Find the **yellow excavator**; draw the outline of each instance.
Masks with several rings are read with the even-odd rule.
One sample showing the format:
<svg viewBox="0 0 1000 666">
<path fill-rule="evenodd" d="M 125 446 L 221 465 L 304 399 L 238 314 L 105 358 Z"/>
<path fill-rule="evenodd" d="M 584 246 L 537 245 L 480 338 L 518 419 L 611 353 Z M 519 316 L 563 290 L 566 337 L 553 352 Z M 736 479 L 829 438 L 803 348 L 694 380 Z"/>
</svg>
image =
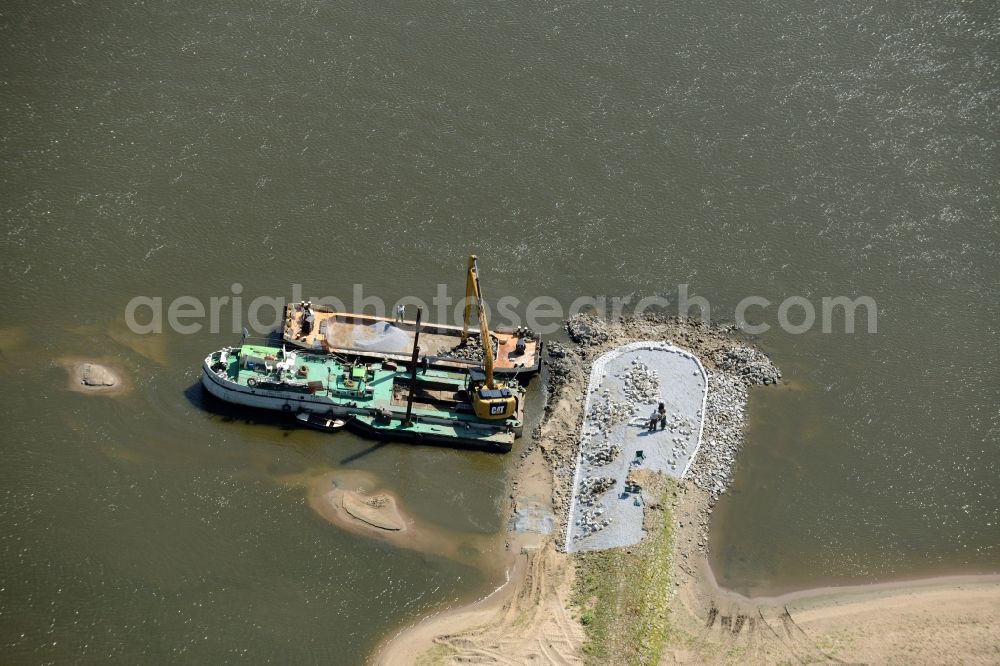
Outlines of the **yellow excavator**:
<svg viewBox="0 0 1000 666">
<path fill-rule="evenodd" d="M 467 290 L 464 314 L 463 343 L 468 341 L 470 319 L 474 300 L 476 305 L 480 328 L 480 339 L 484 355 L 484 369 L 475 368 L 470 373 L 470 390 L 474 412 L 478 418 L 499 420 L 516 416 L 518 405 L 518 396 L 508 388 L 498 386 L 494 380 L 494 359 L 493 344 L 483 303 L 483 299 L 479 281 L 477 255 L 470 255 L 467 274 Z"/>
</svg>

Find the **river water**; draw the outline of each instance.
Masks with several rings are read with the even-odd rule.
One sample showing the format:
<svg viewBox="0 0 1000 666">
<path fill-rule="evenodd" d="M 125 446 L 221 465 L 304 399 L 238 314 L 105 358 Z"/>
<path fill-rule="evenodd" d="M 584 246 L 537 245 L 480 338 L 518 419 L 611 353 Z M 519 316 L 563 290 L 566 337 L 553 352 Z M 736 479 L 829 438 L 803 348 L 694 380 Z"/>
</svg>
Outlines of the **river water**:
<svg viewBox="0 0 1000 666">
<path fill-rule="evenodd" d="M 713 563 L 721 583 L 745 592 L 770 592 L 822 584 L 998 569 L 1000 528 L 1000 342 L 997 335 L 999 17 L 992 2 L 894 3 L 713 2 L 555 3 L 224 1 L 14 2 L 0 9 L 2 271 L 5 287 L 0 294 L 4 463 L 0 469 L 0 649 L 11 662 L 137 662 L 153 658 L 358 663 L 386 631 L 422 613 L 490 588 L 482 569 L 345 535 L 313 513 L 287 476 L 343 468 L 372 473 L 420 518 L 464 532 L 499 534 L 505 477 L 516 458 L 369 442 L 288 429 L 281 420 L 227 409 L 206 399 L 197 385 L 201 357 L 236 340 L 250 301 L 257 296 L 350 296 L 355 284 L 389 302 L 408 295 L 430 300 L 440 282 L 461 297 L 465 255 L 479 253 L 488 298 L 550 296 L 566 308 L 578 296 L 677 296 L 680 286 L 710 301 L 713 319 L 731 319 L 740 300 L 757 295 L 773 303 L 748 317 L 772 327 L 756 339 L 783 369 L 787 385 L 755 391 L 736 483 L 714 512 Z M 207 299 L 239 293 L 238 327 L 223 307 L 221 330 L 138 336 L 126 327 L 125 306 L 136 296 Z M 57 357 L 105 358 L 127 370 L 133 390 L 115 399 L 66 392 Z M 820 299 L 843 295 L 877 302 L 877 333 L 845 333 L 842 315 L 822 332 Z M 780 329 L 777 304 L 795 295 L 814 305 L 818 323 L 802 334 Z"/>
</svg>

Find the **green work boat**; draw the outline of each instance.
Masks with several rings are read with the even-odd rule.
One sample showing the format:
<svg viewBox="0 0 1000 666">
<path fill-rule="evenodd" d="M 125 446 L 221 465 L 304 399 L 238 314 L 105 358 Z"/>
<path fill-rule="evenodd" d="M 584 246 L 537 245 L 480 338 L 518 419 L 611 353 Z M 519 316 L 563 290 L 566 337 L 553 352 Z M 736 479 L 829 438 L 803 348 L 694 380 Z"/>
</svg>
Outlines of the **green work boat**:
<svg viewBox="0 0 1000 666">
<path fill-rule="evenodd" d="M 523 427 L 523 390 L 517 382 L 484 385 L 485 374 L 480 370 L 459 371 L 429 367 L 418 362 L 404 366 L 392 362 L 350 363 L 332 355 L 250 344 L 215 351 L 203 360 L 202 384 L 209 393 L 229 403 L 296 414 L 305 412 L 346 421 L 347 428 L 361 435 L 387 440 L 440 444 L 502 452 L 510 451 L 515 438 L 521 435 Z M 490 405 L 486 400 L 493 400 L 498 405 L 514 405 L 503 418 L 477 416 L 477 411 L 488 414 Z"/>
</svg>

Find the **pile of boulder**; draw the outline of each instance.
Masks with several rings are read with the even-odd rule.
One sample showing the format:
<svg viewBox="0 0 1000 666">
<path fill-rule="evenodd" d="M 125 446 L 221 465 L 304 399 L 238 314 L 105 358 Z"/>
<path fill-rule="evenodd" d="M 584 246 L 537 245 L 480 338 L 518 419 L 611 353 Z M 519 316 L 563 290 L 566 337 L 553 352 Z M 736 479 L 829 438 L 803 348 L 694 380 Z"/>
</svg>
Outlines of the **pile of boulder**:
<svg viewBox="0 0 1000 666">
<path fill-rule="evenodd" d="M 700 488 L 710 493 L 712 505 L 731 483 L 735 462 L 742 440 L 745 419 L 744 412 L 748 396 L 747 387 L 740 376 L 725 372 L 718 372 L 711 375 L 707 402 L 703 436 L 696 461 L 690 471 L 693 482 Z"/>
<path fill-rule="evenodd" d="M 609 464 L 620 456 L 622 451 L 622 447 L 621 443 L 612 442 L 605 439 L 594 440 L 592 436 L 586 435 L 581 440 L 580 444 L 582 457 L 585 462 L 592 466 L 597 467 Z"/>
<path fill-rule="evenodd" d="M 577 529 L 574 535 L 574 540 L 579 540 L 585 538 L 610 525 L 611 521 L 610 517 L 602 518 L 606 508 L 602 506 L 588 506 L 581 511 L 576 521 Z"/>
<path fill-rule="evenodd" d="M 658 372 L 649 368 L 649 366 L 637 359 L 633 359 L 631 367 L 622 375 L 624 390 L 627 400 L 636 405 L 655 403 L 660 399 L 661 393 Z"/>
<path fill-rule="evenodd" d="M 585 346 L 601 345 L 610 339 L 607 322 L 600 317 L 580 315 L 567 321 L 565 325 L 568 334 L 575 343 Z"/>
<path fill-rule="evenodd" d="M 637 406 L 627 403 L 606 398 L 599 400 L 595 400 L 588 414 L 587 420 L 598 432 L 606 433 L 612 425 L 628 421 L 636 412 Z"/>
<path fill-rule="evenodd" d="M 548 343 L 546 347 L 549 358 L 565 358 L 569 351 L 562 345 L 554 341 Z"/>
<path fill-rule="evenodd" d="M 608 476 L 587 476 L 580 481 L 580 502 L 586 505 L 590 505 L 601 495 L 613 487 L 615 483 L 615 478 Z"/>
<path fill-rule="evenodd" d="M 714 359 L 717 366 L 723 370 L 741 377 L 748 385 L 771 384 L 776 384 L 781 376 L 780 372 L 763 353 L 753 348 L 745 346 L 738 346 L 723 351 L 715 352 Z"/>
<path fill-rule="evenodd" d="M 749 396 L 748 389 L 755 384 L 774 384 L 780 379 L 780 372 L 765 355 L 756 350 L 745 347 L 736 347 L 730 350 L 716 354 L 715 360 L 721 370 L 710 375 L 702 441 L 695 464 L 691 467 L 691 478 L 698 487 L 710 493 L 710 501 L 713 505 L 730 485 L 737 456 L 742 445 L 745 422 L 745 411 Z"/>
<path fill-rule="evenodd" d="M 461 359 L 474 361 L 480 364 L 484 362 L 484 353 L 482 347 L 478 342 L 477 338 L 474 342 L 472 338 L 461 343 L 450 349 L 440 353 L 440 357 Z"/>
</svg>

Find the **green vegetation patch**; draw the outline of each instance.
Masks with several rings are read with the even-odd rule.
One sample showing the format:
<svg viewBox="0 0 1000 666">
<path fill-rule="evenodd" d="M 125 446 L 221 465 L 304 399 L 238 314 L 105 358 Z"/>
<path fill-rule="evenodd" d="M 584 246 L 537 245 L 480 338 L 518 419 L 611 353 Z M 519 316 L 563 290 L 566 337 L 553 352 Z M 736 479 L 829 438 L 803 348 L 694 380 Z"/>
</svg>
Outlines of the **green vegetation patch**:
<svg viewBox="0 0 1000 666">
<path fill-rule="evenodd" d="M 437 643 L 434 647 L 417 656 L 414 662 L 415 666 L 439 666 L 447 663 L 450 658 L 456 654 L 456 650 L 447 645 Z"/>
<path fill-rule="evenodd" d="M 644 497 L 659 508 L 646 507 L 644 521 L 647 536 L 642 542 L 631 547 L 580 553 L 574 556 L 577 571 L 572 603 L 579 609 L 579 618 L 587 635 L 584 651 L 586 664 L 623 664 L 634 665 L 657 664 L 671 632 L 669 617 L 670 569 L 673 547 L 673 519 L 670 505 L 677 484 L 666 476 L 651 475 L 643 490 Z"/>
</svg>

